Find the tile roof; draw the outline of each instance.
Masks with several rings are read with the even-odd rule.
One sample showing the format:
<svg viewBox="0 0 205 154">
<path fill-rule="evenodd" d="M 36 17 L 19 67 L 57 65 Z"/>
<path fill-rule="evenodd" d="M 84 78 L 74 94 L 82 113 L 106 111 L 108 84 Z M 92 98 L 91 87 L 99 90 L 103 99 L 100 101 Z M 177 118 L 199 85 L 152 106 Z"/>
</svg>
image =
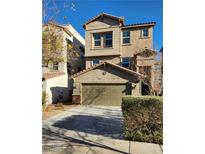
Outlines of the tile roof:
<svg viewBox="0 0 205 154">
<path fill-rule="evenodd" d="M 103 12 L 93 17 L 86 22 L 83 26 L 85 28 L 86 25 L 93 21 L 102 16 L 104 16 L 114 19 L 119 20 L 122 24 L 122 26 L 120 27 L 125 28 L 131 28 L 136 27 L 151 26 L 155 26 L 156 24 L 156 22 L 150 22 L 140 23 L 132 24 L 124 25 L 124 17 L 120 17 L 109 14 Z"/>
<path fill-rule="evenodd" d="M 55 71 L 57 72 L 44 72 L 42 78 L 43 79 L 45 80 L 53 78 L 67 74 L 64 72 L 59 72 Z"/>
<path fill-rule="evenodd" d="M 102 16 L 105 16 L 111 18 L 116 19 L 122 22 L 123 26 L 124 24 L 124 18 L 122 17 L 120 17 L 109 14 L 103 12 L 101 13 L 96 16 L 95 16 L 87 21 L 83 26 L 85 29 L 85 25 L 89 24 L 89 23 L 98 18 Z"/>
<path fill-rule="evenodd" d="M 129 73 L 133 75 L 144 77 L 146 77 L 144 75 L 139 73 L 126 68 L 119 65 L 117 65 L 107 61 L 105 61 L 101 63 L 93 66 L 89 68 L 75 74 L 70 77 L 73 78 L 74 78 L 83 74 L 100 66 L 105 65 L 107 64 L 112 66 L 125 72 Z"/>
<path fill-rule="evenodd" d="M 155 26 L 156 22 L 145 22 L 147 23 L 142 23 L 130 24 L 122 26 L 120 27 L 125 28 L 136 27 L 149 26 Z"/>
</svg>

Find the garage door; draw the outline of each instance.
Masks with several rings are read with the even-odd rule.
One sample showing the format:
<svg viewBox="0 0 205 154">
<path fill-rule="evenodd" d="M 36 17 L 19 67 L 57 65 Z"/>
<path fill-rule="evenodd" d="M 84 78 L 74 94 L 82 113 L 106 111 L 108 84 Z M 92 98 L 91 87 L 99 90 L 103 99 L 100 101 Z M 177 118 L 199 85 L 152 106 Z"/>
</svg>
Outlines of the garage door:
<svg viewBox="0 0 205 154">
<path fill-rule="evenodd" d="M 126 95 L 132 93 L 130 92 L 131 88 L 126 84 L 88 84 L 83 84 L 82 87 L 82 104 L 87 105 L 91 104 L 94 105 L 112 105 L 114 106 L 121 105 L 121 101 L 122 97 Z"/>
</svg>

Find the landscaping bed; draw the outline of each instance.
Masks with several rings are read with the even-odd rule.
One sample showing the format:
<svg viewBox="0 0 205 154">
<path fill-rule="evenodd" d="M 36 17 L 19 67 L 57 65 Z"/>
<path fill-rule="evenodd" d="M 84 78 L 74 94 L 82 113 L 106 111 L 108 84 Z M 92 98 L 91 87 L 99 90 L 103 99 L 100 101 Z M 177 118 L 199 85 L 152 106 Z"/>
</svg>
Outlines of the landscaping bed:
<svg viewBox="0 0 205 154">
<path fill-rule="evenodd" d="M 146 96 L 134 97 L 128 96 L 122 98 L 122 110 L 124 121 L 124 134 L 126 139 L 134 141 L 147 142 L 152 143 L 163 144 L 163 101 L 162 97 L 156 96 Z"/>
<path fill-rule="evenodd" d="M 65 105 L 61 103 L 57 103 L 59 104 L 51 104 L 47 105 L 45 109 L 42 114 L 43 117 L 41 118 L 44 120 L 46 120 L 51 117 L 58 114 L 64 112 L 62 111 L 67 111 L 65 110 L 78 106 L 76 105 L 71 105 L 73 104 L 69 105 Z"/>
</svg>

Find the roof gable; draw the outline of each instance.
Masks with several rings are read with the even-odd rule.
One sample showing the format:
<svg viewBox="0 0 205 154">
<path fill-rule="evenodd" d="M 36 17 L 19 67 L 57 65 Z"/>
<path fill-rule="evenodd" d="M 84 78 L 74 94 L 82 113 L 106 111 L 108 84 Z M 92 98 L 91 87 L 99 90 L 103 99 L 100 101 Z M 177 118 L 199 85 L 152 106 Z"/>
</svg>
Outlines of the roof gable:
<svg viewBox="0 0 205 154">
<path fill-rule="evenodd" d="M 90 68 L 84 70 L 71 76 L 71 78 L 75 78 L 79 76 L 88 72 L 89 71 L 94 70 L 94 69 L 99 67 L 103 65 L 109 65 L 123 72 L 125 72 L 135 76 L 145 77 L 145 76 L 139 73 L 123 67 L 106 61 L 102 63 L 101 63 Z"/>
<path fill-rule="evenodd" d="M 102 13 L 92 18 L 86 22 L 83 26 L 85 29 L 86 27 L 86 25 L 90 24 L 90 23 L 95 21 L 99 19 L 102 19 L 103 21 L 103 18 L 108 18 L 116 21 L 120 23 L 119 24 L 125 25 L 124 24 L 124 18 L 115 16 L 105 13 Z"/>
</svg>

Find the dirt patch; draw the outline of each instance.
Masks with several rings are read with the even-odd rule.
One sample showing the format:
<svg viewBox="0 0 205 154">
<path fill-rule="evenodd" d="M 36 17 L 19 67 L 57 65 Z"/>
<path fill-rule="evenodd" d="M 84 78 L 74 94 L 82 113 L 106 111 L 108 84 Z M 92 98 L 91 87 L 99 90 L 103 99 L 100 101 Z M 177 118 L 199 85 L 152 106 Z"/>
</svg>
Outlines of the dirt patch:
<svg viewBox="0 0 205 154">
<path fill-rule="evenodd" d="M 47 120 L 49 118 L 53 116 L 61 113 L 69 109 L 78 106 L 76 105 L 71 104 L 65 105 L 61 103 L 57 103 L 59 104 L 50 104 L 46 106 L 45 110 L 42 114 L 42 118 L 43 120 Z"/>
</svg>

